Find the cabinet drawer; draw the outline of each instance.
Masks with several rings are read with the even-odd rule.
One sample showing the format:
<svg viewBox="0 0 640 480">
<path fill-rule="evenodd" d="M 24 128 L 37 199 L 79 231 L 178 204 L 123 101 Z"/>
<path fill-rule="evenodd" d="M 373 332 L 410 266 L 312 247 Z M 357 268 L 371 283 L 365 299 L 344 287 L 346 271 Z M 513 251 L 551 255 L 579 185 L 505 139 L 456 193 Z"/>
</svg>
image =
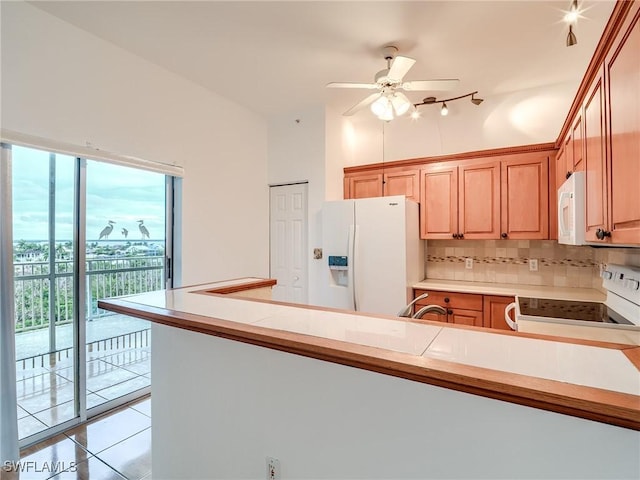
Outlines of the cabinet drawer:
<svg viewBox="0 0 640 480">
<path fill-rule="evenodd" d="M 472 294 L 424 290 L 420 290 L 416 289 L 414 293 L 414 298 L 424 293 L 429 293 L 428 297 L 418 302 L 417 305 L 421 306 L 433 304 L 442 306 L 446 308 L 470 310 L 483 311 L 483 296 L 479 294 Z"/>
</svg>

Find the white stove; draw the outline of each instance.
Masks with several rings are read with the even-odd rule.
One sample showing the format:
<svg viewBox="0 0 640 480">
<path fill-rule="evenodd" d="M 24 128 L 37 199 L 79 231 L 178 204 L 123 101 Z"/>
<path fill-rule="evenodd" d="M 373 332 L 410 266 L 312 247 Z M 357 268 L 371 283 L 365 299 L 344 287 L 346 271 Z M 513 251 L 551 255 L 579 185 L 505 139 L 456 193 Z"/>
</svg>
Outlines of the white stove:
<svg viewBox="0 0 640 480">
<path fill-rule="evenodd" d="M 602 271 L 603 287 L 608 291 L 605 303 L 546 299 L 516 296 L 516 302 L 505 310 L 505 318 L 513 329 L 522 332 L 544 334 L 636 345 L 640 345 L 640 267 L 610 264 Z M 515 323 L 509 316 L 509 311 L 515 308 Z"/>
</svg>

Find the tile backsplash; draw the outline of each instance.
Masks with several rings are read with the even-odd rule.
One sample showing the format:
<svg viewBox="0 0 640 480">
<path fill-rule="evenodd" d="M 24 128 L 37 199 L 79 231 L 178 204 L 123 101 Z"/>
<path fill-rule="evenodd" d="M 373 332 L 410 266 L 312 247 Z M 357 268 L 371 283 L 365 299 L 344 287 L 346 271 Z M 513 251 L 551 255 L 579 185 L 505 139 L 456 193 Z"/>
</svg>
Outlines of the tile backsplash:
<svg viewBox="0 0 640 480">
<path fill-rule="evenodd" d="M 640 248 L 595 248 L 587 246 L 573 246 L 563 245 L 551 240 L 429 240 L 426 247 L 426 278 L 499 283 L 508 283 L 570 287 L 582 287 L 602 289 L 601 280 L 599 274 L 601 266 L 607 263 L 614 263 L 640 266 Z M 530 262 L 533 258 L 538 261 L 538 271 L 530 271 Z M 473 258 L 473 269 L 465 269 L 465 261 L 469 258 Z"/>
</svg>

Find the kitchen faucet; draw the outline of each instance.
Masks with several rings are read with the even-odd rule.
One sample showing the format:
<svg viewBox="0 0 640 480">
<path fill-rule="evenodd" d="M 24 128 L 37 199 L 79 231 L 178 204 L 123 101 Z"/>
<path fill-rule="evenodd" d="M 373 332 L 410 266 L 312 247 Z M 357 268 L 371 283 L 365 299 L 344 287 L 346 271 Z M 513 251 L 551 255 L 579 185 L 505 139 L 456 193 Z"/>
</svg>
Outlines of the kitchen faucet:
<svg viewBox="0 0 640 480">
<path fill-rule="evenodd" d="M 435 313 L 443 315 L 447 315 L 447 310 L 441 306 L 437 305 L 427 305 L 418 310 L 413 316 L 412 318 L 418 319 L 422 318 L 425 314 L 430 313 Z"/>
<path fill-rule="evenodd" d="M 407 317 L 407 318 L 411 317 L 411 313 L 413 305 L 417 302 L 423 299 L 428 297 L 429 293 L 423 293 L 423 294 L 417 297 L 402 309 L 398 314 L 399 317 Z"/>
</svg>

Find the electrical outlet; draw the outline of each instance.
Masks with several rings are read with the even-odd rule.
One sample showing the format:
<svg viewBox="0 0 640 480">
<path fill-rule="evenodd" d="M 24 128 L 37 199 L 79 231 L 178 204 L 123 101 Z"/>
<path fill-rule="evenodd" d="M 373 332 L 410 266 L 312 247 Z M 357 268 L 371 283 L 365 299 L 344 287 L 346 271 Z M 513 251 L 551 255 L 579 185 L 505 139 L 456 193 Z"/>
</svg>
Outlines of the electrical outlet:
<svg viewBox="0 0 640 480">
<path fill-rule="evenodd" d="M 529 259 L 529 270 L 534 272 L 537 271 L 538 271 L 538 260 L 536 259 Z"/>
<path fill-rule="evenodd" d="M 468 269 L 473 269 L 473 258 L 466 258 L 465 261 L 465 268 Z"/>
<path fill-rule="evenodd" d="M 271 457 L 266 457 L 266 480 L 280 480 L 281 477 L 280 472 L 280 464 L 279 460 Z"/>
</svg>

